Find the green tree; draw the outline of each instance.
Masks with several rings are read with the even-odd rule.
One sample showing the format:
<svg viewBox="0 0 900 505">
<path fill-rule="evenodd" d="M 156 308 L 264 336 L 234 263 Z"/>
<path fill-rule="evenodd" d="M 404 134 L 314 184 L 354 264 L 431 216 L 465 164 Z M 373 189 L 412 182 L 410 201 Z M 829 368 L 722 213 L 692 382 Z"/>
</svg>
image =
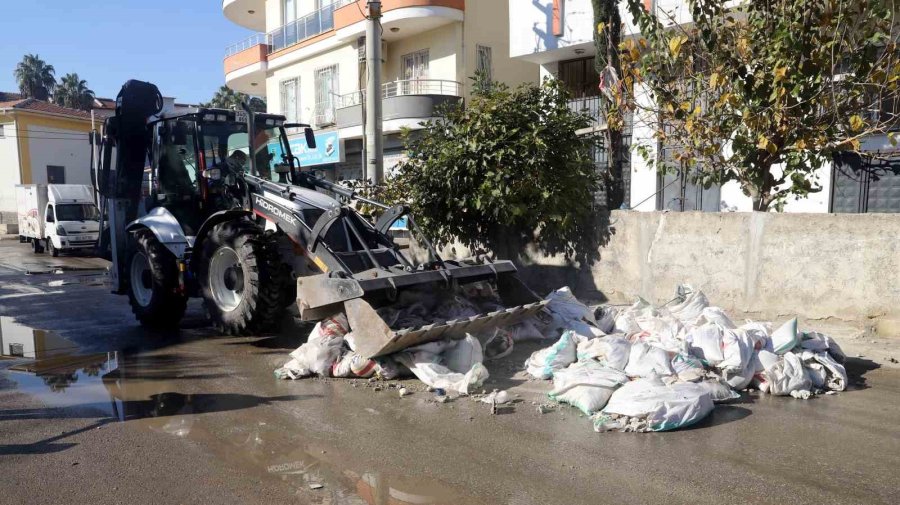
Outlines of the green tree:
<svg viewBox="0 0 900 505">
<path fill-rule="evenodd" d="M 200 104 L 203 107 L 210 107 L 230 109 L 240 108 L 242 102 L 247 102 L 251 110 L 255 112 L 266 112 L 267 108 L 266 102 L 261 98 L 234 91 L 226 86 L 221 86 L 216 92 L 213 97 L 209 102 Z"/>
<path fill-rule="evenodd" d="M 397 167 L 394 177 L 388 180 L 388 200 L 409 202 L 422 229 L 441 247 L 456 240 L 472 249 L 487 248 L 500 256 L 515 260 L 524 246 L 531 245 L 548 254 L 560 254 L 579 260 L 593 257 L 598 249 L 590 237 L 596 233 L 593 223 L 595 195 L 599 180 L 590 153 L 596 138 L 576 135 L 577 131 L 591 126 L 591 117 L 568 109 L 566 92 L 556 80 L 549 80 L 540 85 L 528 84 L 512 89 L 500 82 L 486 87 L 476 86 L 467 106 L 457 105 L 443 109 L 441 117 L 424 123 L 422 131 L 404 133 L 409 157 Z"/>
<path fill-rule="evenodd" d="M 788 198 L 801 198 L 822 188 L 814 172 L 839 151 L 860 151 L 863 136 L 888 133 L 898 124 L 896 112 L 900 67 L 898 60 L 898 28 L 894 2 L 877 0 L 771 0 L 733 3 L 716 0 L 691 0 L 692 25 L 677 24 L 665 15 L 646 12 L 642 0 L 628 0 L 629 9 L 644 38 L 625 41 L 622 46 L 625 85 L 646 86 L 650 107 L 633 100 L 631 105 L 658 118 L 654 139 L 674 152 L 672 165 L 660 169 L 675 168 L 706 187 L 735 180 L 753 203 L 754 210 L 782 209 Z M 648 146 L 637 146 L 638 152 L 649 158 Z"/>
<path fill-rule="evenodd" d="M 53 93 L 53 101 L 57 104 L 66 107 L 88 111 L 92 108 L 95 96 L 94 92 L 87 87 L 87 82 L 83 80 L 75 73 L 69 73 L 62 77 L 61 81 L 56 87 Z"/>
<path fill-rule="evenodd" d="M 602 80 L 598 85 L 602 87 L 603 93 L 602 104 L 607 126 L 604 133 L 608 159 L 607 204 L 610 209 L 619 208 L 625 200 L 623 176 L 623 133 L 624 123 L 622 115 L 622 97 L 618 79 L 622 74 L 621 62 L 619 54 L 619 47 L 621 43 L 621 28 L 622 24 L 618 0 L 592 0 L 595 26 L 594 40 L 595 44 L 595 67 Z"/>
<path fill-rule="evenodd" d="M 22 61 L 17 64 L 14 74 L 21 94 L 26 97 L 47 100 L 54 89 L 56 84 L 55 77 L 55 71 L 52 65 L 49 65 L 37 55 L 28 54 L 23 57 Z"/>
</svg>

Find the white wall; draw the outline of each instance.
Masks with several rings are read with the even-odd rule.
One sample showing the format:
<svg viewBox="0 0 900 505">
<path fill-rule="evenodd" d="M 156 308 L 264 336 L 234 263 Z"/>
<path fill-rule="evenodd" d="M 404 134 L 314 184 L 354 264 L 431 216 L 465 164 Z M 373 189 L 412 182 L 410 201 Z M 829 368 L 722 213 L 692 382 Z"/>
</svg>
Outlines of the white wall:
<svg viewBox="0 0 900 505">
<path fill-rule="evenodd" d="M 14 123 L 5 123 L 0 125 L 3 130 L 4 135 L 0 138 L 0 212 L 16 212 L 16 204 L 14 186 L 21 183 L 18 148 L 18 142 Z"/>
<path fill-rule="evenodd" d="M 531 60 L 541 62 L 573 58 L 574 54 L 564 55 L 564 49 L 579 45 L 591 44 L 593 39 L 593 12 L 590 0 L 568 0 L 564 1 L 563 35 L 557 38 L 553 33 L 553 0 L 509 0 L 510 50 L 510 57 L 524 57 Z"/>
<path fill-rule="evenodd" d="M 296 63 L 268 72 L 266 82 L 267 103 L 269 112 L 278 113 L 282 112 L 280 85 L 282 81 L 296 77 L 300 77 L 300 105 L 301 109 L 300 122 L 311 122 L 315 113 L 315 70 L 332 65 L 338 65 L 338 93 L 342 95 L 358 90 L 359 84 L 358 54 L 354 44 L 345 44 L 330 51 Z"/>
<path fill-rule="evenodd" d="M 47 165 L 65 166 L 65 183 L 70 184 L 91 184 L 90 175 L 90 152 L 87 133 L 67 129 L 55 128 L 38 125 L 30 125 L 27 129 L 30 138 L 28 143 L 31 163 L 32 183 L 38 184 L 47 183 Z"/>
</svg>

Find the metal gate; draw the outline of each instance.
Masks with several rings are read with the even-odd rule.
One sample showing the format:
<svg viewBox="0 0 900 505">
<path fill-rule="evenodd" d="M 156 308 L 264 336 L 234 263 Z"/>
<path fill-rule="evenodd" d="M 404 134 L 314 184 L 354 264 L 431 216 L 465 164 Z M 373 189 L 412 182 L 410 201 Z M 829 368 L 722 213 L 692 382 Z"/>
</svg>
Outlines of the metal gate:
<svg viewBox="0 0 900 505">
<path fill-rule="evenodd" d="M 829 212 L 840 213 L 867 213 L 871 212 L 888 213 L 900 213 L 900 152 L 883 155 L 864 155 L 846 152 L 835 155 L 832 172 L 833 188 Z"/>
</svg>

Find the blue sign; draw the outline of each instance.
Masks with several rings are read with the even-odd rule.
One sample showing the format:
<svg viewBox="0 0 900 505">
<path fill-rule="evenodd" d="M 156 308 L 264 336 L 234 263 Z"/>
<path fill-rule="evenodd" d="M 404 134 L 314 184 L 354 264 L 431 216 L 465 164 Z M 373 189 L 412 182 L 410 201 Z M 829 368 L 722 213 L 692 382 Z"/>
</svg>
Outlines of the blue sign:
<svg viewBox="0 0 900 505">
<path fill-rule="evenodd" d="M 337 132 L 327 132 L 315 134 L 317 149 L 310 149 L 307 145 L 304 135 L 289 139 L 290 148 L 292 153 L 298 160 L 301 167 L 308 167 L 318 165 L 339 163 L 341 161 L 340 140 Z"/>
</svg>

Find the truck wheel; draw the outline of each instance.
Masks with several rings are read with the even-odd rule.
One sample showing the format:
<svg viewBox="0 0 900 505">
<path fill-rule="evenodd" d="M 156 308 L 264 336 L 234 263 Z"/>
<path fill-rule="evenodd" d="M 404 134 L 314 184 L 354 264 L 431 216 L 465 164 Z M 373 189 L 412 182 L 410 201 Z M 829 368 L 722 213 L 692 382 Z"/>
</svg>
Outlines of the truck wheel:
<svg viewBox="0 0 900 505">
<path fill-rule="evenodd" d="M 46 238 L 46 246 L 47 250 L 51 255 L 53 257 L 58 257 L 59 255 L 59 249 L 55 248 L 53 244 L 52 239 L 48 238 L 47 240 Z"/>
<path fill-rule="evenodd" d="M 281 270 L 277 244 L 258 227 L 249 221 L 230 221 L 214 227 L 204 242 L 202 259 L 199 269 L 200 285 L 206 308 L 215 327 L 223 333 L 233 335 L 247 334 L 269 330 L 276 326 L 282 313 L 282 285 L 278 275 Z"/>
<path fill-rule="evenodd" d="M 178 273 L 176 259 L 168 250 L 164 248 L 150 231 L 142 231 L 135 234 L 135 242 L 127 262 L 129 303 L 136 318 L 143 326 L 160 329 L 171 329 L 177 327 L 186 310 L 187 296 L 178 292 Z"/>
<path fill-rule="evenodd" d="M 28 241 L 27 237 L 23 236 L 24 235 L 19 235 L 19 243 L 25 243 Z"/>
</svg>

